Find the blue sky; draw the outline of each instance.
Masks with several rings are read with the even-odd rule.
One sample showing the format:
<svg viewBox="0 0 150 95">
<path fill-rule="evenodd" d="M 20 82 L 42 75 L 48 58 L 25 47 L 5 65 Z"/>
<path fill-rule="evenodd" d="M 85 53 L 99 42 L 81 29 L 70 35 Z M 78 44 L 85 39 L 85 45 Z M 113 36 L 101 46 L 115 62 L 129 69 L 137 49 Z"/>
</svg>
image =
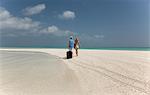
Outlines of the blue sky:
<svg viewBox="0 0 150 95">
<path fill-rule="evenodd" d="M 74 34 L 74 36 L 78 36 L 80 40 L 82 48 L 89 48 L 112 47 L 150 47 L 150 32 L 149 28 L 150 26 L 149 22 L 150 22 L 149 16 L 150 10 L 150 0 L 0 0 L 0 32 L 1 38 L 0 36 L 1 43 L 0 41 L 0 46 L 4 46 L 8 47 L 11 46 L 16 47 L 24 47 L 22 46 L 29 47 L 66 47 L 66 43 L 68 39 L 69 35 Z"/>
</svg>

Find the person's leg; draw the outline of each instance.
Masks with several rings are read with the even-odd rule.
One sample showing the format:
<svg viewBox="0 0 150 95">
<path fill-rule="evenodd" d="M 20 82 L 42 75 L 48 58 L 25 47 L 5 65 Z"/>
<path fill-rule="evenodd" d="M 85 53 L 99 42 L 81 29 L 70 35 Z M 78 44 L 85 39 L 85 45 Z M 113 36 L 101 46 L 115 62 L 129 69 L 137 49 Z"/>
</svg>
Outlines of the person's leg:
<svg viewBox="0 0 150 95">
<path fill-rule="evenodd" d="M 76 56 L 78 56 L 78 49 L 76 49 Z"/>
<path fill-rule="evenodd" d="M 69 51 L 72 51 L 71 47 L 70 49 L 69 47 Z"/>
<path fill-rule="evenodd" d="M 77 55 L 77 49 L 75 49 L 76 53 L 76 57 Z"/>
<path fill-rule="evenodd" d="M 77 50 L 77 56 L 78 54 L 78 48 Z"/>
<path fill-rule="evenodd" d="M 73 48 L 71 48 L 72 54 L 73 57 Z"/>
</svg>

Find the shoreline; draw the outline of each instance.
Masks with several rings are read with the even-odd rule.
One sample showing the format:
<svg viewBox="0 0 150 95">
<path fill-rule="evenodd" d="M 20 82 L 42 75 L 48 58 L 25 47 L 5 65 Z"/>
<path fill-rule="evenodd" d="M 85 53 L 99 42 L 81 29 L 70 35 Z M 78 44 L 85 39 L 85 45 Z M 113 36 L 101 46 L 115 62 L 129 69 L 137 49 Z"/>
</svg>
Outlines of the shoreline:
<svg viewBox="0 0 150 95">
<path fill-rule="evenodd" d="M 123 50 L 128 51 L 150 51 L 150 47 L 109 47 L 111 48 L 107 47 L 105 48 L 80 48 L 80 50 L 122 50 L 125 51 Z M 57 48 L 43 47 L 0 47 L 0 49 L 68 49 L 66 48 Z"/>
</svg>

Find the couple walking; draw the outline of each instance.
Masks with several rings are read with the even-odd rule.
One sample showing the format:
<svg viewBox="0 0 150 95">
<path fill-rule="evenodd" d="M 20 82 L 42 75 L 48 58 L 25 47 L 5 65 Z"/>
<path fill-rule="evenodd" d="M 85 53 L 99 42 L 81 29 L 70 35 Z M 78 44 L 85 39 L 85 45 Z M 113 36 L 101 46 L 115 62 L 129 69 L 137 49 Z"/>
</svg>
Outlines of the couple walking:
<svg viewBox="0 0 150 95">
<path fill-rule="evenodd" d="M 69 40 L 69 44 L 68 45 L 69 51 L 72 51 L 73 47 L 74 48 L 76 52 L 76 56 L 78 56 L 78 50 L 80 45 L 79 44 L 79 40 L 76 36 L 76 39 L 74 41 L 73 36 L 70 36 Z"/>
</svg>

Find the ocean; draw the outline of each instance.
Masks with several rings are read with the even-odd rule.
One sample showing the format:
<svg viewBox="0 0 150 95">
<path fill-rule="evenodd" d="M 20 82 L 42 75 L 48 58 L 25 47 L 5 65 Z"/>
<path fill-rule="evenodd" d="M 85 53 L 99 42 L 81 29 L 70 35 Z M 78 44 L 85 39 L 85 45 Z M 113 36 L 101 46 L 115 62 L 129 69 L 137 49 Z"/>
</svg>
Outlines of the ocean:
<svg viewBox="0 0 150 95">
<path fill-rule="evenodd" d="M 141 51 L 150 51 L 150 47 L 108 47 L 104 48 L 82 48 L 85 49 L 98 50 L 128 50 Z"/>
<path fill-rule="evenodd" d="M 127 50 L 140 51 L 150 51 L 150 47 L 104 47 L 102 48 L 81 48 L 79 49 L 84 49 L 97 50 Z M 38 48 L 42 48 L 45 49 L 43 48 L 49 49 L 47 48 L 52 48 L 65 49 L 64 47 L 60 48 L 62 47 L 57 48 L 59 47 L 0 47 L 1 48 L 33 48 L 31 49 Z"/>
</svg>

